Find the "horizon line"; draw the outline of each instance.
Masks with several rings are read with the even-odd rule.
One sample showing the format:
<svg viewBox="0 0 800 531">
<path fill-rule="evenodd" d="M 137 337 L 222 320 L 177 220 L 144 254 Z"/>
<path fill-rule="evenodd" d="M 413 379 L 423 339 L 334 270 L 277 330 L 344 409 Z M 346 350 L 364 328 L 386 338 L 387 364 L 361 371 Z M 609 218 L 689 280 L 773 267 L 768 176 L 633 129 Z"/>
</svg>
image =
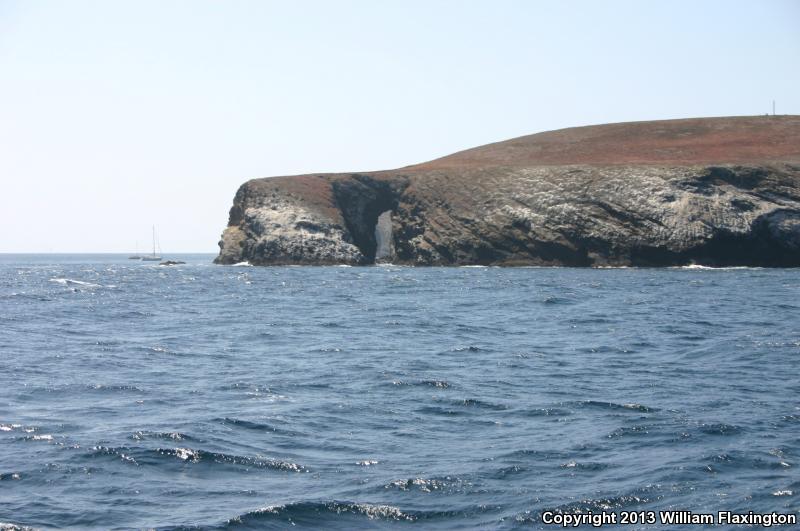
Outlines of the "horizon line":
<svg viewBox="0 0 800 531">
<path fill-rule="evenodd" d="M 82 251 L 78 252 L 62 251 L 0 251 L 0 255 L 97 255 L 101 254 L 106 255 L 124 255 L 129 256 L 136 253 L 134 253 L 119 251 Z M 218 252 L 204 251 L 179 251 L 181 252 L 162 253 L 159 254 L 166 255 L 191 254 L 218 254 Z M 147 254 L 143 254 L 142 256 L 147 256 Z"/>
</svg>

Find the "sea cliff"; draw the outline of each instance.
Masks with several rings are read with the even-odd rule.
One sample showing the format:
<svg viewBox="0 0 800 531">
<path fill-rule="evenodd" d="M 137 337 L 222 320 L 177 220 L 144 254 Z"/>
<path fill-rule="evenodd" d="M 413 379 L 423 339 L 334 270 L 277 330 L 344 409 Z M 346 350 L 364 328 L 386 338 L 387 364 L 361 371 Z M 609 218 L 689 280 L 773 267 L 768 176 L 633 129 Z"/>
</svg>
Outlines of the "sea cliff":
<svg viewBox="0 0 800 531">
<path fill-rule="evenodd" d="M 537 134 L 479 147 L 415 166 L 380 172 L 306 175 L 255 179 L 242 184 L 235 197 L 216 263 L 229 264 L 246 261 L 254 265 L 304 264 L 309 265 L 366 265 L 378 261 L 414 265 L 670 266 L 694 264 L 713 266 L 800 266 L 800 116 L 764 116 L 639 122 L 574 128 Z"/>
</svg>

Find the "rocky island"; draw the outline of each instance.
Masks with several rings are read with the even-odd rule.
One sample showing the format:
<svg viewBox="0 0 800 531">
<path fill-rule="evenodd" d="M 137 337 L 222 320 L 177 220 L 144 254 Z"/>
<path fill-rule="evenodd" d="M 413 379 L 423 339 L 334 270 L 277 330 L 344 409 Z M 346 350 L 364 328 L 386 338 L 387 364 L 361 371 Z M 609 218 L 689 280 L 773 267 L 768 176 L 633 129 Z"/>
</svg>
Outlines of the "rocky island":
<svg viewBox="0 0 800 531">
<path fill-rule="evenodd" d="M 245 183 L 237 191 L 215 263 L 230 264 L 246 261 L 254 265 L 365 265 L 380 262 L 413 265 L 667 266 L 694 264 L 712 266 L 800 266 L 800 115 L 686 119 L 612 124 L 565 129 L 526 136 L 467 150 L 425 163 L 388 171 L 306 175 L 255 179 Z"/>
</svg>

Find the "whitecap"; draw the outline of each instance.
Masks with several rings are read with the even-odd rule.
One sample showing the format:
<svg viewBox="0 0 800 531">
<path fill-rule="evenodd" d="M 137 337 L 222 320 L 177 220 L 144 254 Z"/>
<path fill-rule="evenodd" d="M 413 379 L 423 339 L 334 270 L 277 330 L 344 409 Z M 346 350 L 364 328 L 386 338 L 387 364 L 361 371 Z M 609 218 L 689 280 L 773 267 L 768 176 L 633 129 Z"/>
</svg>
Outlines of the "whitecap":
<svg viewBox="0 0 800 531">
<path fill-rule="evenodd" d="M 286 509 L 285 505 L 273 505 L 267 506 L 252 511 L 252 514 L 278 514 L 282 510 Z M 241 517 L 236 517 L 238 518 L 233 519 L 234 521 L 241 522 Z"/>
<path fill-rule="evenodd" d="M 332 509 L 339 513 L 344 512 L 349 510 L 354 512 L 358 512 L 366 516 L 370 519 L 383 519 L 406 520 L 413 520 L 414 516 L 405 514 L 397 507 L 389 505 L 375 505 L 363 503 L 361 504 L 355 504 L 347 506 L 333 505 Z"/>
<path fill-rule="evenodd" d="M 252 267 L 252 265 L 250 262 L 246 261 L 242 261 L 231 265 L 233 266 L 231 267 Z"/>
<path fill-rule="evenodd" d="M 120 453 L 119 455 L 122 460 L 125 461 L 130 462 L 138 466 L 138 464 L 135 459 L 131 456 L 124 453 Z"/>
<path fill-rule="evenodd" d="M 34 528 L 10 523 L 0 522 L 0 531 L 35 531 Z"/>
<path fill-rule="evenodd" d="M 53 278 L 48 281 L 52 282 L 67 286 L 79 286 L 87 288 L 98 288 L 103 286 L 96 284 L 88 282 L 82 281 L 66 278 Z"/>
<path fill-rule="evenodd" d="M 678 266 L 677 269 L 692 270 L 713 270 L 714 268 L 712 267 L 694 264 L 690 264 L 692 265 L 682 266 Z"/>
<path fill-rule="evenodd" d="M 455 486 L 464 483 L 460 480 L 449 476 L 441 479 L 430 478 L 432 479 L 420 478 L 416 478 L 395 480 L 384 486 L 385 489 L 394 488 L 404 491 L 415 489 L 426 493 L 438 490 L 443 490 L 451 486 Z"/>
<path fill-rule="evenodd" d="M 792 490 L 780 490 L 773 493 L 774 496 L 791 496 L 794 494 Z"/>
<path fill-rule="evenodd" d="M 197 451 L 186 448 L 176 448 L 175 453 L 177 457 L 183 460 L 187 460 L 198 461 L 200 457 Z"/>
<path fill-rule="evenodd" d="M 669 269 L 696 270 L 724 271 L 735 270 L 758 270 L 763 269 L 762 267 L 740 266 L 727 266 L 717 267 L 707 266 L 696 264 L 692 264 L 685 266 L 672 267 Z"/>
<path fill-rule="evenodd" d="M 362 466 L 370 466 L 379 464 L 379 461 L 375 460 L 363 460 L 356 462 L 357 465 Z"/>
</svg>

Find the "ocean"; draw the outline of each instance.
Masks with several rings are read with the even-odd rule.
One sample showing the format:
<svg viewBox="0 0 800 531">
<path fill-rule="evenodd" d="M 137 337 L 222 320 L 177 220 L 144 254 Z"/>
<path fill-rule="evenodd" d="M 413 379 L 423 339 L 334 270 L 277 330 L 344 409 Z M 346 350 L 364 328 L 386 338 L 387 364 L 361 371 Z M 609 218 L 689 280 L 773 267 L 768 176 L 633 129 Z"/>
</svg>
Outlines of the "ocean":
<svg viewBox="0 0 800 531">
<path fill-rule="evenodd" d="M 328 267 L 243 267 L 211 265 L 212 255 L 184 255 L 185 265 L 162 267 L 116 255 L 0 255 L 0 521 L 9 529 L 395 529 L 560 529 L 543 521 L 542 513 L 564 514 L 670 510 L 798 513 L 800 502 L 800 269 L 651 269 Z M 640 523 L 603 529 L 665 529 L 661 524 Z"/>
</svg>

